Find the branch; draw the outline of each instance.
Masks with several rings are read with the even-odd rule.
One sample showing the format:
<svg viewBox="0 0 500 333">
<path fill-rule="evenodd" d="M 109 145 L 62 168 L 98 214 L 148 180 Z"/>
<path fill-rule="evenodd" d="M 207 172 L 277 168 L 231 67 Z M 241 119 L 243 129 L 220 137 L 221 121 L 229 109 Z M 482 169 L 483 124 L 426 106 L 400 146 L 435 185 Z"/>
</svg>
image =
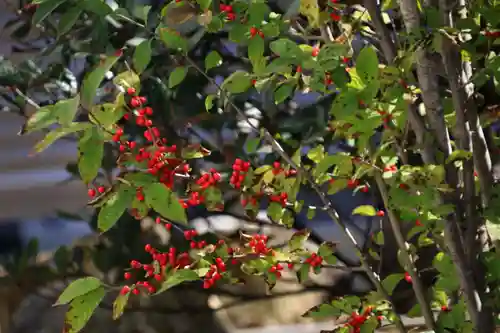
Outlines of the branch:
<svg viewBox="0 0 500 333">
<path fill-rule="evenodd" d="M 420 305 L 426 324 L 429 329 L 436 330 L 437 327 L 435 322 L 433 313 L 427 298 L 423 284 L 418 274 L 417 269 L 408 253 L 406 245 L 406 241 L 401 229 L 401 222 L 394 212 L 389 207 L 389 195 L 384 181 L 380 172 L 375 172 L 375 179 L 382 198 L 383 202 L 388 214 L 390 224 L 399 248 L 401 252 L 405 267 L 412 279 L 412 287 L 415 293 L 417 300 Z"/>
</svg>

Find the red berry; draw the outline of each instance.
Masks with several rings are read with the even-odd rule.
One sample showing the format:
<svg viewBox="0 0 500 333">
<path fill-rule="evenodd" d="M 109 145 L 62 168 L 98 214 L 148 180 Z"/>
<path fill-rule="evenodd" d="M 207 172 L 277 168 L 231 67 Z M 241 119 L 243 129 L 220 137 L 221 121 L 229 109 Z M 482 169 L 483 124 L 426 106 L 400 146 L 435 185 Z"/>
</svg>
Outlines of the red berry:
<svg viewBox="0 0 500 333">
<path fill-rule="evenodd" d="M 101 186 L 99 187 L 98 188 L 98 192 L 102 194 L 103 193 L 104 193 L 106 189 L 104 188 L 106 187 Z"/>
<path fill-rule="evenodd" d="M 259 30 L 257 28 L 253 27 L 250 28 L 250 33 L 251 37 L 254 37 L 257 33 L 258 35 Z"/>
<path fill-rule="evenodd" d="M 97 194 L 96 193 L 95 189 L 89 189 L 88 191 L 88 195 L 89 197 L 93 197 Z"/>
<path fill-rule="evenodd" d="M 129 272 L 125 272 L 124 274 L 124 278 L 127 280 L 131 278 L 132 276 L 133 275 Z"/>
<path fill-rule="evenodd" d="M 130 288 L 129 286 L 125 286 L 121 289 L 120 293 L 123 295 L 126 295 L 128 292 L 129 294 Z"/>
<path fill-rule="evenodd" d="M 153 247 L 149 244 L 146 244 L 145 247 L 145 251 L 149 253 L 150 251 L 151 253 L 152 248 Z"/>
<path fill-rule="evenodd" d="M 405 272 L 405 274 L 404 278 L 406 282 L 411 283 L 412 281 L 412 279 L 409 273 L 407 272 Z"/>
<path fill-rule="evenodd" d="M 316 48 L 313 48 L 312 53 L 311 53 L 313 57 L 314 57 L 318 56 L 319 52 L 320 51 L 318 47 L 314 47 Z"/>
<path fill-rule="evenodd" d="M 133 289 L 132 292 L 134 295 L 139 295 L 140 292 L 139 289 Z"/>
<path fill-rule="evenodd" d="M 385 212 L 383 210 L 380 210 L 377 212 L 377 216 L 381 217 L 385 216 Z"/>
<path fill-rule="evenodd" d="M 128 87 L 130 88 L 127 88 L 127 94 L 130 95 L 135 95 L 136 93 L 136 89 L 132 87 Z"/>
</svg>

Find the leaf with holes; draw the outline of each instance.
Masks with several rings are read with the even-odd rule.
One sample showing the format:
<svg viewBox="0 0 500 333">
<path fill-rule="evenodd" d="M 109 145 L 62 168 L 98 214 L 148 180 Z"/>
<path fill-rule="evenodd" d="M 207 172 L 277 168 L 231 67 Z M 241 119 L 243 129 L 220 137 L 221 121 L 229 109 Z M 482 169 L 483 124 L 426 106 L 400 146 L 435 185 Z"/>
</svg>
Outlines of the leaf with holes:
<svg viewBox="0 0 500 333">
<path fill-rule="evenodd" d="M 39 4 L 32 18 L 33 25 L 37 25 L 47 18 L 55 9 L 65 2 L 67 1 L 65 0 L 48 0 L 41 3 Z"/>
<path fill-rule="evenodd" d="M 181 284 L 185 282 L 190 282 L 199 280 L 200 278 L 196 272 L 190 269 L 180 269 L 173 272 L 163 283 L 157 293 L 158 294 L 164 291 Z"/>
<path fill-rule="evenodd" d="M 356 72 L 360 77 L 362 81 L 366 84 L 370 83 L 379 79 L 379 63 L 377 55 L 375 50 L 371 47 L 366 46 L 362 49 L 359 55 L 356 60 Z"/>
<path fill-rule="evenodd" d="M 180 84 L 185 78 L 187 74 L 187 68 L 183 66 L 179 66 L 174 69 L 170 74 L 168 81 L 168 88 L 172 88 Z"/>
<path fill-rule="evenodd" d="M 81 103 L 84 108 L 89 109 L 94 105 L 94 100 L 97 91 L 100 85 L 106 74 L 114 65 L 120 57 L 112 55 L 114 56 L 109 56 L 96 68 L 89 74 L 87 75 L 82 84 L 81 93 Z"/>
<path fill-rule="evenodd" d="M 130 295 L 130 293 L 122 294 L 120 293 L 117 297 L 113 303 L 113 311 L 112 315 L 114 320 L 116 320 L 122 316 Z"/>
<path fill-rule="evenodd" d="M 120 183 L 117 190 L 110 194 L 107 200 L 101 208 L 98 214 L 98 227 L 101 232 L 105 232 L 115 225 L 125 211 L 131 204 L 135 196 L 135 190 L 131 187 L 125 184 Z"/>
<path fill-rule="evenodd" d="M 223 61 L 221 56 L 220 55 L 217 51 L 212 51 L 206 56 L 205 61 L 205 70 L 207 71 L 213 68 L 217 67 L 221 65 Z"/>
<path fill-rule="evenodd" d="M 142 73 L 147 67 L 151 60 L 152 55 L 151 40 L 146 40 L 137 45 L 136 47 L 133 56 L 133 65 L 137 72 Z"/>
<path fill-rule="evenodd" d="M 102 286 L 98 288 L 76 298 L 71 301 L 69 310 L 66 314 L 65 319 L 65 333 L 77 333 L 83 329 L 83 328 L 89 320 L 95 310 L 103 299 L 105 295 L 105 290 Z"/>
<path fill-rule="evenodd" d="M 179 200 L 176 194 L 171 191 L 168 187 L 161 183 L 154 183 L 144 188 L 144 191 L 146 202 L 150 207 L 165 218 L 172 221 L 177 222 L 187 223 L 187 219 L 186 212 Z"/>
<path fill-rule="evenodd" d="M 227 78 L 222 84 L 221 88 L 235 94 L 244 92 L 248 90 L 252 86 L 252 82 L 251 77 L 247 72 L 241 71 L 236 71 Z"/>
<path fill-rule="evenodd" d="M 78 167 L 81 178 L 86 183 L 91 182 L 97 175 L 101 165 L 104 153 L 104 142 L 101 131 L 96 125 L 86 130 L 80 139 L 78 145 Z"/>
<path fill-rule="evenodd" d="M 362 205 L 357 207 L 352 211 L 352 215 L 373 216 L 375 216 L 377 213 L 376 209 L 372 206 L 370 205 Z"/>
<path fill-rule="evenodd" d="M 74 299 L 81 296 L 86 294 L 101 287 L 103 285 L 99 279 L 92 277 L 84 277 L 86 278 L 81 278 L 72 282 L 62 293 L 59 297 L 55 304 L 56 305 L 61 305 L 66 304 L 70 302 Z"/>
</svg>

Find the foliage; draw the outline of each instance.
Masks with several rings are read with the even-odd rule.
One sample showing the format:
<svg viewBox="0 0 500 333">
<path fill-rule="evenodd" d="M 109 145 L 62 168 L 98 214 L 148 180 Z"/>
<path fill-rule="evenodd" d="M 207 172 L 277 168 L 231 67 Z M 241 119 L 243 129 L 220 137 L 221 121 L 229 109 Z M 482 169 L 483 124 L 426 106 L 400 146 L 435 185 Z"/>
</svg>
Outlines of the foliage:
<svg viewBox="0 0 500 333">
<path fill-rule="evenodd" d="M 351 214 L 384 218 L 396 238 L 402 272 L 380 278 L 369 264 L 375 252 L 364 253 L 353 237 L 349 236 L 376 291 L 362 298 L 349 296 L 313 308 L 305 315 L 322 318 L 350 314 L 350 319 L 338 332 L 373 332 L 385 318 L 405 332 L 391 297 L 401 283 L 411 285 L 419 302 L 410 315 L 424 315 L 427 328 L 440 333 L 450 329 L 460 332 L 489 332 L 498 313 L 499 254 L 476 240 L 476 232 L 488 222 L 498 223 L 498 197 L 491 166 L 498 140 L 487 128 L 498 114 L 483 112 L 497 93 L 500 71 L 496 54 L 500 8 L 495 1 L 470 1 L 462 8 L 441 0 L 439 8 L 404 0 L 383 2 L 382 10 L 369 0 L 363 8 L 333 0 L 327 3 L 301 0 L 283 8 L 273 2 L 236 0 L 224 3 L 207 0 L 185 0 L 150 6 L 118 2 L 116 9 L 99 0 L 38 0 L 26 8 L 34 24 L 41 24 L 58 37 L 57 43 L 63 50 L 83 52 L 91 64 L 75 96 L 39 108 L 27 121 L 24 132 L 48 130 L 47 137 L 34 148 L 39 152 L 61 137 L 75 134 L 79 142 L 78 170 L 83 181 L 89 184 L 90 203 L 98 209 L 97 226 L 101 232 L 113 232 L 124 213 L 139 219 L 150 215 L 169 230 L 187 223 L 186 209 L 202 205 L 212 212 L 224 210 L 225 192 L 236 190 L 248 217 L 253 218 L 264 203 L 273 223 L 294 226 L 290 209 L 312 216 L 322 210 L 350 236 L 327 197 L 344 189 L 373 193 L 381 198 L 383 208 L 366 205 L 358 206 Z M 242 235 L 244 246 L 234 249 L 221 239 L 212 243 L 199 239 L 194 229 L 183 232 L 190 249 L 160 249 L 146 244 L 147 259 L 132 261 L 124 276 L 130 283 L 122 287 L 112 311 L 115 319 L 124 313 L 129 296 L 157 294 L 184 282 L 203 281 L 203 288 L 239 281 L 226 266 L 240 264 L 243 273 L 261 276 L 272 289 L 284 269 L 296 270 L 299 281 L 306 281 L 310 273 L 335 264 L 335 244 L 323 243 L 315 254 L 303 248 L 308 231 L 296 232 L 286 248 L 271 248 L 266 235 Z M 106 293 L 117 289 L 91 278 L 74 281 L 59 298 L 58 304 L 71 304 L 66 318 L 67 332 L 79 332 Z M 186 141 L 181 130 L 196 127 L 214 130 L 228 125 L 238 129 L 235 142 L 224 145 L 201 138 L 201 144 Z M 437 281 L 427 293 L 416 263 L 419 249 L 433 245 L 439 250 L 430 269 L 438 273 Z M 291 113 L 289 102 L 302 92 L 319 94 L 312 106 Z M 296 198 L 302 188 L 314 190 L 325 206 L 311 208 Z M 350 143 L 352 153 L 329 153 L 328 146 L 340 140 Z M 264 111 L 259 122 L 248 115 L 243 106 L 250 100 Z M 238 44 L 237 57 L 211 46 L 229 42 Z M 112 185 L 105 187 L 93 183 L 101 172 L 112 175 Z M 109 70 L 115 74 L 111 91 L 101 88 Z M 12 82 L 12 67 L 3 66 L 4 82 Z M 122 34 L 108 34 L 113 22 L 122 26 Z M 354 47 L 360 36 L 374 40 L 360 48 Z M 446 71 L 440 71 L 430 54 L 438 54 Z M 384 245 L 384 232 L 373 236 L 376 244 Z M 480 93 L 485 97 L 486 107 L 475 106 Z M 200 167 L 200 160 L 218 164 L 215 168 Z M 425 112 L 418 113 L 415 106 L 421 96 Z M 412 221 L 408 232 L 404 232 L 403 221 Z M 310 147 L 306 157 L 301 157 L 302 148 Z M 432 311 L 441 312 L 435 321 Z M 420 16 L 425 25 L 414 21 Z M 479 315 L 480 303 L 486 309 Z M 272 151 L 259 160 L 264 151 Z"/>
</svg>

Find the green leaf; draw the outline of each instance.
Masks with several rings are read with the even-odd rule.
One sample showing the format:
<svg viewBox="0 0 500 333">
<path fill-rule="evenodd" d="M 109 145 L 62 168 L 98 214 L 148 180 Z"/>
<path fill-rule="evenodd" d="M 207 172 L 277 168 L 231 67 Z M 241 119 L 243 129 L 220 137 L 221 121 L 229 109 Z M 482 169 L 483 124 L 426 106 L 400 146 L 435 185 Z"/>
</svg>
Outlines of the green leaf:
<svg viewBox="0 0 500 333">
<path fill-rule="evenodd" d="M 361 51 L 359 55 L 356 60 L 356 70 L 358 74 L 362 80 L 365 84 L 378 80 L 379 76 L 379 70 L 378 66 L 379 66 L 378 58 L 376 52 L 372 47 L 366 46 Z"/>
<path fill-rule="evenodd" d="M 200 6 L 202 10 L 208 10 L 210 7 L 212 3 L 212 0 L 196 0 L 196 1 Z"/>
<path fill-rule="evenodd" d="M 256 152 L 261 140 L 260 138 L 250 138 L 249 140 L 248 138 L 245 144 L 246 151 L 250 154 Z"/>
<path fill-rule="evenodd" d="M 323 159 L 324 157 L 324 149 L 323 145 L 317 145 L 317 146 L 313 148 L 307 153 L 307 157 L 313 161 L 313 162 L 317 163 Z"/>
<path fill-rule="evenodd" d="M 86 130 L 83 136 L 80 138 L 78 146 L 78 167 L 81 178 L 86 183 L 91 182 L 97 175 L 101 165 L 104 153 L 104 141 L 100 129 L 95 126 Z"/>
<path fill-rule="evenodd" d="M 265 165 L 258 167 L 254 172 L 255 175 L 258 175 L 263 174 L 269 170 L 273 169 L 272 168 L 270 165 Z"/>
<path fill-rule="evenodd" d="M 196 281 L 200 279 L 199 275 L 194 270 L 188 269 L 180 269 L 175 271 L 165 280 L 160 288 L 156 294 L 158 294 L 182 283 L 187 282 Z"/>
<path fill-rule="evenodd" d="M 131 204 L 134 199 L 135 195 L 134 189 L 129 186 L 125 184 L 121 183 L 116 191 L 113 192 L 108 199 L 101 208 L 98 214 L 98 228 L 101 232 L 105 232 L 114 226 L 126 210 Z"/>
<path fill-rule="evenodd" d="M 306 240 L 308 239 L 310 235 L 310 231 L 305 229 L 306 230 L 301 230 L 294 233 L 290 239 L 288 243 L 288 245 L 290 249 L 290 251 L 294 251 L 299 250 L 303 248 Z"/>
<path fill-rule="evenodd" d="M 248 56 L 250 60 L 254 66 L 260 62 L 263 57 L 264 51 L 264 39 L 259 36 L 255 36 L 250 39 L 250 41 L 248 47 Z"/>
<path fill-rule="evenodd" d="M 352 215 L 373 216 L 375 216 L 377 213 L 376 209 L 372 206 L 368 205 L 362 205 L 357 207 L 352 211 Z"/>
<path fill-rule="evenodd" d="M 45 19 L 58 7 L 67 0 L 48 0 L 41 3 L 40 3 L 35 12 L 32 18 L 33 25 L 37 25 L 43 21 Z"/>
<path fill-rule="evenodd" d="M 101 83 L 104 78 L 106 73 L 112 68 L 119 58 L 118 56 L 108 56 L 104 61 L 85 78 L 82 85 L 81 94 L 81 103 L 84 108 L 89 109 L 94 105 L 94 99 L 97 91 Z"/>
<path fill-rule="evenodd" d="M 65 322 L 66 329 L 65 332 L 70 333 L 77 333 L 83 328 L 90 318 L 95 310 L 98 306 L 104 297 L 106 293 L 104 287 L 100 287 L 86 294 L 74 299 L 70 304 L 70 310 L 66 313 Z"/>
<path fill-rule="evenodd" d="M 298 45 L 294 42 L 292 40 L 283 38 L 272 42 L 270 44 L 270 48 L 274 53 L 283 58 L 294 58 L 302 56 L 302 51 Z"/>
<path fill-rule="evenodd" d="M 64 126 L 70 125 L 78 109 L 79 101 L 79 94 L 73 98 L 59 101 L 55 104 L 46 106 L 39 109 L 28 119 L 21 132 L 23 133 L 27 133 L 40 130 L 48 127 L 56 122 L 58 122 Z"/>
<path fill-rule="evenodd" d="M 298 272 L 297 271 L 297 276 L 299 283 L 303 283 L 308 280 L 309 276 L 310 267 L 312 267 L 308 264 L 303 264 L 300 268 Z"/>
<path fill-rule="evenodd" d="M 133 65 L 137 72 L 142 73 L 147 67 L 151 60 L 152 52 L 151 44 L 151 40 L 146 40 L 142 42 L 135 48 L 135 49 L 133 57 Z"/>
<path fill-rule="evenodd" d="M 274 98 L 275 104 L 279 104 L 282 103 L 292 94 L 295 87 L 295 84 L 290 83 L 287 83 L 280 85 L 278 89 L 277 88 L 274 94 Z"/>
<path fill-rule="evenodd" d="M 115 300 L 113 304 L 113 312 L 112 317 L 113 315 L 113 320 L 116 320 L 122 316 L 130 295 L 130 293 L 122 294 L 120 293 Z"/>
<path fill-rule="evenodd" d="M 112 126 L 118 122 L 122 118 L 124 114 L 124 110 L 122 107 L 118 107 L 114 104 L 110 103 L 103 104 L 97 105 L 92 108 L 92 112 L 89 115 L 91 121 L 100 127 L 108 130 L 112 130 Z"/>
<path fill-rule="evenodd" d="M 280 221 L 283 215 L 283 212 L 284 210 L 281 204 L 276 202 L 271 202 L 268 207 L 267 212 L 267 213 L 271 220 L 278 222 Z"/>
<path fill-rule="evenodd" d="M 318 319 L 325 319 L 331 317 L 337 317 L 341 315 L 342 314 L 341 310 L 335 307 L 334 307 L 330 304 L 322 304 L 318 306 L 316 306 L 306 312 L 303 316 L 304 317 L 308 317 Z"/>
<path fill-rule="evenodd" d="M 205 61 L 205 70 L 207 71 L 213 68 L 217 67 L 221 65 L 223 61 L 221 56 L 220 55 L 217 51 L 212 51 L 206 56 Z"/>
<path fill-rule="evenodd" d="M 185 52 L 188 50 L 188 44 L 186 40 L 177 32 L 174 30 L 164 27 L 159 27 L 159 34 L 160 38 L 163 42 L 168 48 L 173 49 L 179 50 Z"/>
<path fill-rule="evenodd" d="M 179 66 L 174 69 L 171 73 L 169 77 L 168 84 L 169 88 L 172 88 L 180 84 L 185 78 L 187 74 L 187 68 L 183 66 Z"/>
<path fill-rule="evenodd" d="M 222 88 L 225 89 L 231 93 L 241 93 L 247 91 L 251 87 L 252 83 L 250 75 L 246 72 L 242 71 L 236 71 L 226 79 L 222 85 Z"/>
<path fill-rule="evenodd" d="M 71 29 L 75 24 L 83 11 L 80 7 L 76 6 L 73 6 L 61 17 L 59 21 L 57 30 L 58 34 L 58 38 L 59 37 L 65 34 L 71 30 Z"/>
<path fill-rule="evenodd" d="M 165 218 L 172 221 L 178 222 L 187 223 L 187 218 L 185 210 L 179 200 L 175 193 L 174 193 L 162 183 L 154 183 L 144 188 L 144 191 L 146 202 L 150 207 Z"/>
<path fill-rule="evenodd" d="M 129 88 L 131 87 L 136 88 L 138 91 L 140 87 L 140 77 L 134 72 L 130 70 L 129 71 L 125 71 L 119 74 L 113 78 L 113 82 L 117 85 L 125 88 Z"/>
<path fill-rule="evenodd" d="M 379 323 L 375 316 L 374 318 L 373 316 L 366 321 L 365 321 L 361 327 L 359 332 L 362 333 L 373 333 L 379 325 Z"/>
<path fill-rule="evenodd" d="M 213 94 L 211 94 L 207 96 L 205 100 L 205 107 L 207 111 L 210 111 L 212 109 L 214 100 L 217 96 Z"/>
<path fill-rule="evenodd" d="M 273 170 L 269 170 L 265 172 L 262 178 L 263 182 L 267 184 L 269 184 L 274 180 L 275 176 L 273 172 Z"/>
<path fill-rule="evenodd" d="M 446 160 L 446 163 L 450 163 L 459 160 L 467 160 L 471 158 L 472 158 L 472 152 L 461 150 L 455 150 L 450 154 Z"/>
<path fill-rule="evenodd" d="M 37 143 L 34 148 L 37 153 L 39 153 L 43 151 L 56 141 L 61 138 L 69 134 L 84 130 L 92 125 L 89 123 L 73 123 L 67 127 L 60 127 L 50 132 L 45 136 L 43 140 Z"/>
<path fill-rule="evenodd" d="M 70 302 L 74 299 L 78 297 L 86 294 L 102 286 L 102 284 L 100 280 L 94 277 L 85 277 L 72 282 L 62 293 L 59 297 L 55 304 L 56 305 L 61 305 L 66 304 Z"/>
<path fill-rule="evenodd" d="M 393 291 L 400 281 L 404 278 L 404 274 L 396 273 L 398 274 L 392 274 L 388 276 L 382 281 L 382 285 L 389 295 L 392 295 Z"/>
</svg>

